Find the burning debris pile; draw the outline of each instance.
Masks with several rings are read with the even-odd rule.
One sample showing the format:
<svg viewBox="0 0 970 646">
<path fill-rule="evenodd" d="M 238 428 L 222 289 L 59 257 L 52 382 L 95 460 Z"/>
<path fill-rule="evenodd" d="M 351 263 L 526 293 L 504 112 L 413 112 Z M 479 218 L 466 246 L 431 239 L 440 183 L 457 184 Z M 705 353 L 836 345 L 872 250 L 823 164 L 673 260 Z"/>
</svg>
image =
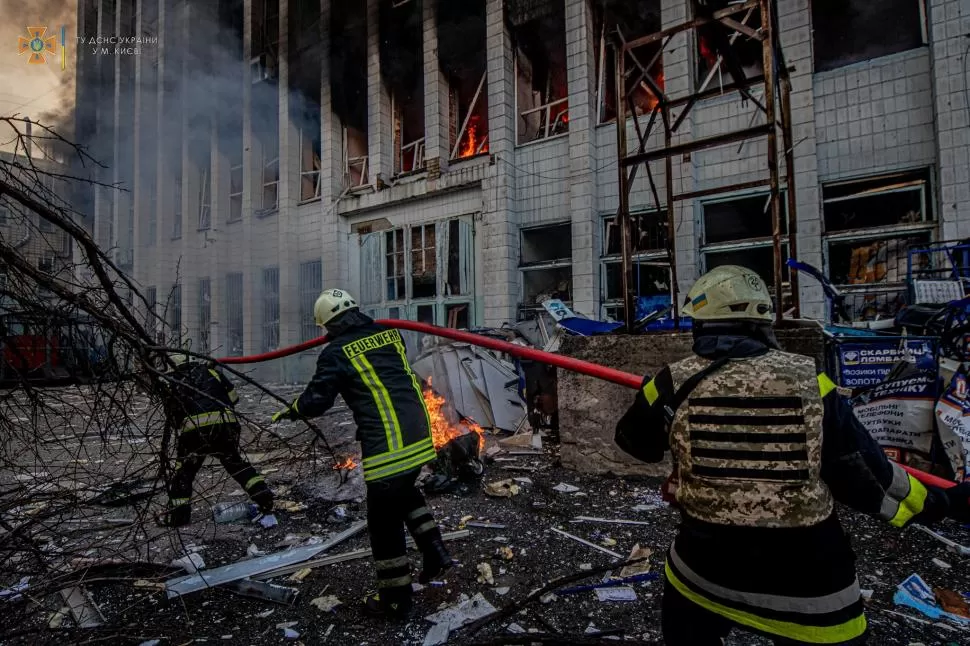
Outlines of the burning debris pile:
<svg viewBox="0 0 970 646">
<path fill-rule="evenodd" d="M 430 376 L 422 390 L 430 419 L 434 446 L 438 454 L 438 458 L 433 464 L 431 477 L 425 481 L 425 488 L 428 492 L 442 493 L 461 486 L 467 491 L 468 485 L 477 482 L 484 474 L 484 465 L 481 459 L 485 446 L 484 430 L 475 422 L 465 419 L 455 419 L 459 416 L 443 397 L 435 392 L 432 379 Z"/>
</svg>

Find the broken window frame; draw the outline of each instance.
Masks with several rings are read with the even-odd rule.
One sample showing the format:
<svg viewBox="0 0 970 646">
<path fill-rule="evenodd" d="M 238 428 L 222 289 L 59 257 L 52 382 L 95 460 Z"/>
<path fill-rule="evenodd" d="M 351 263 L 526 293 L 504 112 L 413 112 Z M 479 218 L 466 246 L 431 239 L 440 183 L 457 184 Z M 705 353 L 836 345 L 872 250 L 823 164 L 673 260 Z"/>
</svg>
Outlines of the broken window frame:
<svg viewBox="0 0 970 646">
<path fill-rule="evenodd" d="M 724 67 L 723 55 L 718 54 L 713 66 L 705 72 L 701 70 L 701 64 L 704 59 L 701 53 L 701 30 L 695 29 L 691 30 L 693 46 L 693 64 L 691 68 L 691 77 L 695 95 L 708 89 L 716 76 L 719 87 L 733 83 L 733 79 Z M 760 33 L 761 23 L 760 7 L 754 7 L 741 14 L 736 14 L 733 18 L 739 23 Z M 708 28 L 723 28 L 727 33 L 727 37 L 732 47 L 736 46 L 739 40 L 750 41 L 752 37 L 726 26 L 711 23 Z M 753 76 L 745 75 L 749 78 L 764 77 L 763 58 L 758 58 L 759 64 L 759 72 Z M 763 48 L 759 41 L 758 49 Z"/>
<path fill-rule="evenodd" d="M 299 264 L 298 289 L 300 297 L 300 315 L 301 342 L 305 342 L 320 336 L 320 329 L 316 324 L 314 314 L 314 305 L 322 290 L 323 285 L 322 260 L 313 260 Z"/>
<path fill-rule="evenodd" d="M 278 266 L 263 268 L 261 273 L 262 299 L 261 344 L 262 352 L 270 352 L 280 347 L 280 278 Z"/>
<path fill-rule="evenodd" d="M 371 263 L 377 263 L 377 267 L 369 268 L 361 267 L 363 272 L 380 270 L 380 300 L 375 300 L 370 294 L 377 295 L 374 285 L 361 284 L 361 296 L 362 310 L 379 317 L 386 316 L 416 321 L 419 311 L 424 312 L 426 307 L 433 307 L 433 319 L 437 322 L 448 321 L 448 312 L 456 306 L 467 305 L 467 319 L 470 325 L 474 323 L 476 292 L 474 269 L 475 237 L 473 216 L 467 215 L 385 229 L 365 234 L 361 236 L 361 248 L 365 248 L 365 239 L 371 236 L 377 236 L 377 248 L 369 257 Z M 410 298 L 413 293 L 412 278 L 412 226 L 435 226 L 435 238 L 436 296 L 424 298 Z M 400 276 L 387 277 L 388 261 L 392 254 L 403 252 L 404 297 L 394 300 L 388 298 L 388 279 L 399 280 Z M 396 236 L 396 231 L 402 231 L 403 249 L 389 253 L 387 246 L 387 233 Z M 452 291 L 452 278 L 448 273 L 455 268 L 459 294 Z M 451 248 L 453 239 L 458 245 L 452 267 Z M 369 262 L 362 257 L 362 264 Z"/>
<path fill-rule="evenodd" d="M 242 272 L 228 272 L 226 276 L 225 304 L 226 310 L 226 351 L 228 356 L 242 356 L 245 348 L 245 309 L 244 302 L 245 294 L 244 277 Z"/>
<path fill-rule="evenodd" d="M 519 105 L 519 69 L 520 49 L 514 42 L 513 36 L 513 88 L 515 123 L 515 138 L 516 146 L 524 146 L 568 135 L 569 129 L 569 96 L 568 81 L 567 79 L 564 96 L 522 111 Z M 538 129 L 535 137 L 529 140 L 522 140 L 525 135 L 521 126 L 531 114 L 539 114 L 539 120 Z M 565 11 L 565 5 L 557 2 L 558 10 L 562 11 L 563 23 L 562 35 L 564 47 L 566 38 Z M 563 58 L 568 69 L 568 51 Z"/>
<path fill-rule="evenodd" d="M 933 243 L 937 237 L 939 224 L 933 209 L 932 177 L 928 168 L 915 171 L 862 177 L 849 180 L 824 183 L 821 188 L 823 262 L 825 273 L 847 298 L 847 308 L 854 321 L 865 320 L 865 311 L 875 303 L 878 315 L 891 316 L 898 307 L 908 303 L 909 292 L 906 275 L 906 259 L 897 255 L 896 273 L 899 279 L 864 283 L 849 283 L 837 281 L 832 264 L 834 248 L 851 245 L 860 249 L 867 245 L 885 243 L 887 247 L 887 279 L 890 266 L 888 256 L 893 241 L 903 242 L 910 241 L 903 249 L 907 249 L 914 244 L 923 245 Z M 920 221 L 912 223 L 900 222 L 877 226 L 866 226 L 850 229 L 827 230 L 826 209 L 828 205 L 911 192 L 919 193 Z M 867 190 L 834 197 L 825 197 L 826 190 L 850 188 L 854 185 L 871 186 Z M 867 307 L 859 307 L 859 300 L 870 303 Z M 878 188 L 880 182 L 885 182 L 884 187 Z"/>
<path fill-rule="evenodd" d="M 517 316 L 518 320 L 527 320 L 534 317 L 536 313 L 544 311 L 541 302 L 526 303 L 527 283 L 530 277 L 542 273 L 550 273 L 560 277 L 568 272 L 568 289 L 569 297 L 560 299 L 568 306 L 572 305 L 574 290 L 572 271 L 573 267 L 571 231 L 568 238 L 569 244 L 568 254 L 530 262 L 523 262 L 525 241 L 531 234 L 556 228 L 571 227 L 571 221 L 559 222 L 520 228 L 519 251 L 520 262 L 519 267 L 519 294 L 523 297 L 519 303 Z"/>
<path fill-rule="evenodd" d="M 349 150 L 349 136 L 348 129 L 345 125 L 343 128 L 343 153 L 346 183 L 347 187 L 351 190 L 357 189 L 369 186 L 370 182 L 369 173 L 369 153 L 361 156 L 350 157 Z M 356 184 L 353 179 L 355 169 L 358 174 L 359 180 Z"/>
<path fill-rule="evenodd" d="M 211 330 L 211 282 L 209 277 L 203 277 L 198 280 L 198 294 L 199 318 L 198 325 L 199 353 L 208 354 L 210 347 L 209 342 Z"/>
<path fill-rule="evenodd" d="M 171 236 L 174 241 L 182 237 L 182 177 L 180 172 L 175 175 L 173 181 L 174 185 L 173 190 L 173 213 L 172 232 Z"/>
<path fill-rule="evenodd" d="M 400 177 L 422 172 L 426 170 L 425 137 L 423 127 L 421 136 L 410 142 L 404 142 L 403 137 L 404 128 L 403 111 L 396 108 L 396 98 L 392 93 L 391 98 L 391 113 L 393 122 L 392 130 L 400 133 L 400 136 L 393 136 L 394 144 L 397 149 L 394 155 L 394 177 Z M 410 156 L 411 164 L 409 169 L 404 161 Z M 400 112 L 400 120 L 398 118 Z"/>
<path fill-rule="evenodd" d="M 487 93 L 485 89 L 487 81 L 487 71 L 484 71 L 472 100 L 462 121 L 462 125 L 456 134 L 450 157 L 450 161 L 460 161 L 488 153 L 489 149 L 488 142 L 489 138 L 488 127 Z M 484 120 L 486 127 L 486 133 L 471 154 L 463 155 L 462 143 L 470 127 L 474 128 L 470 123 L 480 102 L 485 102 L 484 111 Z"/>
<path fill-rule="evenodd" d="M 211 229 L 211 207 L 210 192 L 211 188 L 210 167 L 205 167 L 202 170 L 200 181 L 199 194 L 199 215 L 198 230 L 203 231 Z"/>
<path fill-rule="evenodd" d="M 815 14 L 816 9 L 824 13 L 823 3 L 812 2 L 810 7 L 812 26 L 812 60 L 814 73 L 823 73 L 888 56 L 917 50 L 930 44 L 926 0 L 903 0 L 917 4 L 918 15 L 919 42 L 912 46 L 899 47 L 900 39 L 892 37 L 897 34 L 886 35 L 886 43 L 876 43 L 884 48 L 884 52 L 855 54 L 849 50 L 843 51 L 840 59 L 819 58 L 819 54 L 832 50 L 828 42 L 820 42 L 817 38 L 825 33 L 825 27 Z M 892 12 L 895 17 L 894 22 L 898 25 L 910 25 L 914 22 L 904 18 L 898 11 L 881 6 L 877 9 L 882 12 Z M 841 0 L 842 4 L 849 5 L 852 0 Z M 872 40 L 867 40 L 866 45 L 872 47 Z"/>
<path fill-rule="evenodd" d="M 244 176 L 244 167 L 242 161 L 238 164 L 234 164 L 230 166 L 229 188 L 229 207 L 227 221 L 228 223 L 242 221 L 242 212 Z M 238 176 L 238 182 L 233 181 Z"/>
<path fill-rule="evenodd" d="M 438 269 L 438 254 L 436 233 L 437 229 L 437 222 L 410 225 L 410 265 L 408 273 L 410 277 L 408 293 L 409 299 L 414 300 L 432 299 L 437 297 L 439 280 Z M 415 282 L 429 282 L 427 281 L 416 281 L 419 262 L 422 277 L 433 273 L 433 293 L 429 295 L 415 296 Z"/>
<path fill-rule="evenodd" d="M 315 137 L 307 132 L 307 128 L 300 128 L 300 135 L 300 203 L 305 203 L 320 199 L 322 194 L 322 140 L 320 136 L 319 127 Z M 307 181 L 312 188 L 312 192 L 306 190 Z M 308 159 L 309 152 L 310 170 L 306 166 Z"/>
<path fill-rule="evenodd" d="M 772 275 L 762 276 L 768 286 L 774 284 L 774 269 L 773 265 L 774 249 L 773 237 L 770 232 L 766 235 L 734 239 L 711 243 L 707 243 L 706 236 L 705 207 L 712 205 L 735 201 L 758 199 L 764 199 L 766 204 L 770 204 L 770 193 L 763 191 L 734 193 L 729 196 L 700 201 L 699 218 L 698 224 L 702 233 L 699 251 L 702 272 L 707 272 L 717 266 L 709 262 L 711 258 L 723 254 L 736 254 L 742 252 L 769 249 L 772 255 Z M 779 192 L 780 212 L 782 228 L 781 244 L 782 252 L 782 282 L 785 301 L 781 306 L 785 307 L 790 296 L 790 271 L 786 263 L 789 256 L 789 239 L 787 229 L 787 202 L 784 191 Z M 771 222 L 770 208 L 761 214 Z M 748 268 L 756 271 L 752 266 Z"/>
<path fill-rule="evenodd" d="M 170 297 L 169 322 L 173 337 L 169 345 L 176 346 L 181 346 L 183 338 L 182 327 L 182 303 L 181 294 L 182 296 L 181 284 L 175 283 L 172 287 Z"/>
<path fill-rule="evenodd" d="M 278 147 L 276 148 L 277 155 L 269 159 L 265 151 L 263 155 L 262 172 L 260 210 L 259 215 L 264 216 L 269 215 L 277 211 L 279 207 L 279 164 Z M 270 192 L 272 192 L 272 200 L 267 199 Z"/>
<path fill-rule="evenodd" d="M 667 227 L 662 221 L 666 216 L 666 207 L 662 205 L 659 210 L 640 211 L 630 214 L 631 222 L 631 263 L 634 267 L 634 279 L 639 277 L 638 265 L 667 267 L 669 283 L 669 256 L 666 246 Z M 618 295 L 611 296 L 609 292 L 608 270 L 613 267 L 622 265 L 622 254 L 620 249 L 610 253 L 609 245 L 611 234 L 611 228 L 615 228 L 618 236 L 619 225 L 616 221 L 617 216 L 614 212 L 602 216 L 602 246 L 600 260 L 600 299 L 603 315 L 618 320 L 622 320 L 624 303 L 621 285 Z M 653 218 L 659 220 L 655 225 L 658 235 L 655 247 L 638 249 L 636 235 L 644 221 Z M 638 291 L 637 295 L 646 295 Z M 635 284 L 633 289 L 638 289 Z"/>
</svg>

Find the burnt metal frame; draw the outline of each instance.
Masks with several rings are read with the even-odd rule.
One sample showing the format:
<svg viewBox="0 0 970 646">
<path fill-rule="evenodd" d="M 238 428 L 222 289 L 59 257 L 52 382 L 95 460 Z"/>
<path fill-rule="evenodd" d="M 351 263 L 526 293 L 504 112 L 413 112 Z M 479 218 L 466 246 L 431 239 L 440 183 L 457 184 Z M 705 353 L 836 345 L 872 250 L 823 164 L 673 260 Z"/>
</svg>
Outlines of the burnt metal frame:
<svg viewBox="0 0 970 646">
<path fill-rule="evenodd" d="M 641 164 L 645 169 L 656 209 L 666 211 L 667 249 L 671 280 L 672 315 L 678 329 L 680 318 L 676 264 L 675 202 L 769 185 L 774 259 L 774 291 L 777 322 L 783 317 L 782 242 L 777 132 L 781 131 L 783 139 L 788 220 L 789 257 L 797 258 L 797 225 L 789 74 L 778 40 L 774 0 L 749 0 L 743 3 L 712 12 L 703 10 L 692 0 L 695 18 L 652 34 L 627 41 L 618 26 L 614 34 L 616 123 L 619 191 L 618 219 L 620 226 L 624 317 L 627 330 L 632 330 L 636 311 L 631 256 L 629 193 Z M 670 98 L 649 74 L 673 36 L 716 21 L 738 34 L 759 40 L 763 50 L 763 76 L 747 78 L 730 47 L 722 48 L 718 64 L 725 67 L 733 82 L 715 88 L 705 88 L 683 97 Z M 767 161 L 769 177 L 765 179 L 676 194 L 673 185 L 673 157 L 756 137 L 768 137 Z M 736 90 L 766 115 L 765 124 L 673 145 L 672 138 L 698 100 Z M 644 129 L 636 112 L 633 94 L 644 85 L 658 100 Z M 665 160 L 666 208 L 662 207 L 649 162 Z M 655 41 L 662 43 L 657 53 L 645 66 L 632 50 Z M 647 142 L 659 117 L 664 129 L 664 147 L 648 151 Z M 639 146 L 635 154 L 629 154 L 626 130 L 628 114 L 632 115 Z M 795 318 L 800 315 L 797 274 L 791 271 L 790 280 Z M 754 9 L 760 9 L 761 25 L 756 31 L 744 23 Z M 751 95 L 750 87 L 764 83 L 763 103 Z M 742 22 L 732 18 L 741 12 L 747 12 Z M 683 107 L 678 116 L 671 113 L 674 107 Z M 633 83 L 627 82 L 629 76 L 636 76 Z"/>
</svg>

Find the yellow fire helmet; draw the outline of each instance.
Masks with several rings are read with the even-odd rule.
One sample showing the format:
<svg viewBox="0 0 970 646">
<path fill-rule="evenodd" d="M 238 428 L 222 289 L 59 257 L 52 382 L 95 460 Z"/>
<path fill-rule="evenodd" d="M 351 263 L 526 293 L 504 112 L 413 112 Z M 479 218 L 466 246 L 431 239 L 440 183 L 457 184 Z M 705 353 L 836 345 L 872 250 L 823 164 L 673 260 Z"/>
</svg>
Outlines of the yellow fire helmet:
<svg viewBox="0 0 970 646">
<path fill-rule="evenodd" d="M 730 320 L 747 320 L 771 322 L 773 306 L 767 287 L 761 277 L 756 273 L 744 267 L 733 265 L 722 265 L 710 271 L 698 279 L 689 291 L 682 315 L 701 321 Z"/>
<path fill-rule="evenodd" d="M 314 315 L 316 324 L 321 327 L 325 326 L 332 319 L 342 312 L 359 306 L 356 301 L 347 291 L 339 289 L 329 289 L 321 293 L 314 306 Z"/>
</svg>

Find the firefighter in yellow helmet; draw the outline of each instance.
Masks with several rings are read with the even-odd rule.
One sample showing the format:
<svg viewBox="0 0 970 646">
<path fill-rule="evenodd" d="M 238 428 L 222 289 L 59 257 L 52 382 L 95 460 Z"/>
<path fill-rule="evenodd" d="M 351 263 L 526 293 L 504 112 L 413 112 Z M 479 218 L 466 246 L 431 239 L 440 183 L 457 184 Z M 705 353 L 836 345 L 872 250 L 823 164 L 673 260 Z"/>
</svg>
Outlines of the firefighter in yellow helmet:
<svg viewBox="0 0 970 646">
<path fill-rule="evenodd" d="M 366 609 L 372 613 L 395 618 L 405 618 L 411 607 L 411 567 L 407 556 L 405 526 L 411 534 L 423 555 L 423 568 L 419 580 L 426 583 L 449 568 L 452 562 L 433 516 L 415 482 L 421 467 L 437 458 L 431 435 L 430 420 L 418 380 L 408 362 L 402 337 L 398 331 L 378 324 L 360 311 L 354 298 L 343 289 L 331 289 L 323 292 L 316 302 L 314 310 L 316 323 L 326 330 L 331 342 L 320 353 L 315 373 L 305 390 L 290 406 L 274 415 L 273 419 L 320 416 L 332 406 L 337 395 L 341 395 L 353 413 L 363 457 L 363 471 L 367 489 L 368 526 L 377 575 L 378 593 L 366 598 Z"/>
<path fill-rule="evenodd" d="M 678 477 L 676 497 L 683 521 L 667 556 L 662 618 L 664 641 L 670 646 L 719 646 L 733 627 L 765 635 L 777 644 L 866 644 L 867 628 L 852 549 L 834 510 L 837 501 L 901 527 L 913 522 L 928 523 L 948 515 L 965 521 L 970 515 L 970 483 L 947 490 L 926 487 L 888 459 L 811 357 L 780 351 L 772 329 L 772 304 L 766 285 L 756 273 L 739 266 L 721 266 L 701 277 L 689 292 L 683 314 L 693 318 L 693 356 L 665 367 L 653 378 L 646 378 L 635 402 L 617 425 L 616 442 L 624 451 L 645 462 L 660 462 L 669 449 Z"/>
</svg>

